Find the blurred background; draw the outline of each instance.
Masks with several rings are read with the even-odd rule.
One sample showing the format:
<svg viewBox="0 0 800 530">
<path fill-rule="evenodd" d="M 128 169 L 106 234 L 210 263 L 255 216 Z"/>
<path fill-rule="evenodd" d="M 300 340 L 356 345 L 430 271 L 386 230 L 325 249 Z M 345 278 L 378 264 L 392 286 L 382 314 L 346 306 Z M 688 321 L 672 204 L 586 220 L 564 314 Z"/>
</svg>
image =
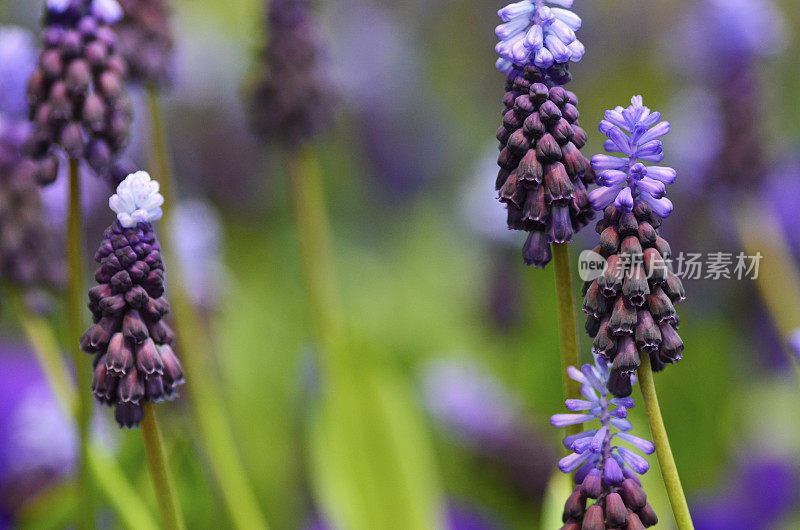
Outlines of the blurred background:
<svg viewBox="0 0 800 530">
<path fill-rule="evenodd" d="M 352 394 L 381 408 L 354 420 L 366 422 L 360 453 L 330 454 L 345 423 L 328 421 L 304 299 L 299 250 L 282 155 L 249 132 L 245 88 L 265 39 L 265 4 L 256 0 L 177 0 L 172 5 L 176 44 L 173 86 L 163 91 L 170 154 L 177 178 L 175 229 L 181 274 L 213 340 L 213 381 L 256 501 L 272 528 L 331 528 L 374 503 L 406 514 L 408 506 L 436 505 L 442 529 L 541 529 L 545 491 L 559 455 L 561 432 L 549 426 L 549 415 L 563 411 L 553 270 L 526 269 L 519 254 L 525 234 L 509 232 L 493 187 L 504 78 L 494 68 L 498 1 L 340 0 L 316 4 L 329 91 L 337 98 L 336 124 L 316 140 L 331 228 L 341 309 L 351 336 L 350 355 L 374 383 Z M 800 406 L 797 371 L 779 315 L 795 312 L 800 299 L 780 296 L 765 304 L 760 293 L 787 290 L 798 274 L 800 190 L 800 43 L 798 2 L 577 0 L 573 9 L 585 21 L 579 34 L 588 54 L 571 69 L 589 156 L 603 150 L 597 125 L 605 109 L 627 104 L 636 93 L 674 125 L 665 142 L 666 163 L 679 171 L 670 193 L 676 209 L 663 226 L 674 253 L 738 252 L 744 248 L 737 226 L 746 200 L 759 205 L 760 216 L 749 219 L 765 259 L 780 254 L 791 258 L 762 281 L 686 279 L 687 301 L 679 307 L 685 360 L 656 377 L 662 408 L 678 467 L 699 529 L 800 529 Z M 77 493 L 71 487 L 75 434 L 57 404 L 16 321 L 4 311 L 0 338 L 0 519 L 23 528 L 61 528 L 69 524 Z M 189 528 L 231 528 L 188 397 L 159 407 L 179 498 Z M 97 413 L 96 438 L 115 458 L 153 516 L 157 514 L 141 440 L 135 432 L 119 431 L 105 409 Z M 112 215 L 105 205 L 110 190 L 87 176 L 87 263 Z M 24 26 L 37 35 L 41 1 L 2 0 L 0 24 Z M 144 94 L 132 87 L 135 117 L 131 155 L 146 170 L 149 132 Z M 664 528 L 673 525 L 654 455 L 644 486 Z M 98 527 L 120 528 L 120 519 L 100 495 Z M 587 227 L 572 246 L 573 256 L 595 245 L 597 234 Z M 635 434 L 649 436 L 643 409 L 632 410 Z M 386 470 L 358 485 L 360 469 Z M 50 318 L 61 331 L 64 313 L 57 305 Z M 591 341 L 582 336 L 583 361 L 590 361 Z M 744 150 L 759 151 L 758 159 L 736 156 Z M 377 490 L 371 501 L 352 493 Z M 390 422 L 370 426 L 371 413 Z M 559 517 L 564 498 L 554 500 Z"/>
</svg>

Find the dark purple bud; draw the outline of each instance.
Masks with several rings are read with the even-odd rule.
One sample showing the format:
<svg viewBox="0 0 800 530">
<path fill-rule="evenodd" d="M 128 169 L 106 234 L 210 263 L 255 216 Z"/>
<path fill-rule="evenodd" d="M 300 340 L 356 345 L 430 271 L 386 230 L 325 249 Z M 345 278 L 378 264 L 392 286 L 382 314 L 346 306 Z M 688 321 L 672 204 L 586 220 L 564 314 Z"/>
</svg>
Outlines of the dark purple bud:
<svg viewBox="0 0 800 530">
<path fill-rule="evenodd" d="M 565 119 L 561 118 L 558 122 L 551 130 L 551 133 L 556 141 L 561 145 L 567 144 L 570 141 L 574 134 L 573 130 L 569 123 Z"/>
<path fill-rule="evenodd" d="M 609 527 L 621 527 L 626 525 L 628 521 L 628 511 L 620 495 L 616 493 L 611 493 L 606 496 L 605 503 L 606 503 L 605 510 L 606 521 Z"/>
<path fill-rule="evenodd" d="M 125 293 L 125 300 L 129 307 L 133 309 L 137 309 L 141 308 L 147 304 L 150 298 L 144 288 L 138 285 L 134 285 L 130 290 Z"/>
<path fill-rule="evenodd" d="M 622 213 L 618 223 L 620 233 L 623 237 L 632 236 L 638 234 L 639 225 L 637 220 L 632 212 Z"/>
<path fill-rule="evenodd" d="M 115 254 L 119 260 L 120 264 L 125 268 L 132 266 L 137 260 L 136 254 L 132 248 L 129 245 L 124 247 L 120 248 L 115 251 Z"/>
<path fill-rule="evenodd" d="M 548 239 L 553 243 L 565 243 L 571 241 L 573 232 L 569 206 L 564 204 L 554 204 L 551 207 L 551 216 L 548 225 Z"/>
<path fill-rule="evenodd" d="M 578 150 L 584 147 L 588 139 L 586 132 L 580 127 L 576 125 L 573 125 L 573 130 L 574 134 L 571 141 Z M 588 171 L 588 165 L 587 168 Z"/>
<path fill-rule="evenodd" d="M 630 396 L 632 389 L 631 378 L 630 374 L 613 371 L 609 375 L 608 390 L 616 397 L 621 398 Z"/>
<path fill-rule="evenodd" d="M 604 517 L 603 509 L 600 504 L 594 504 L 587 509 L 586 514 L 581 527 L 582 530 L 605 530 Z"/>
<path fill-rule="evenodd" d="M 543 167 L 539 161 L 534 150 L 528 150 L 522 158 L 518 166 L 517 173 L 519 179 L 528 182 L 533 182 L 539 185 L 542 181 L 543 175 Z"/>
<path fill-rule="evenodd" d="M 149 335 L 147 326 L 137 310 L 129 310 L 125 315 L 123 321 L 123 333 L 127 339 L 135 343 L 139 343 L 147 339 Z"/>
<path fill-rule="evenodd" d="M 652 315 L 655 322 L 660 325 L 663 324 L 676 322 L 676 316 L 674 307 L 670 299 L 660 287 L 656 286 L 650 295 L 647 299 L 647 307 Z"/>
<path fill-rule="evenodd" d="M 70 122 L 62 129 L 59 140 L 61 145 L 67 153 L 70 158 L 76 159 L 82 157 L 84 151 L 85 141 L 84 131 L 80 124 L 76 122 Z"/>
<path fill-rule="evenodd" d="M 673 363 L 678 361 L 682 358 L 682 354 L 684 346 L 682 341 L 676 330 L 669 324 L 662 324 L 660 327 L 662 338 L 661 347 L 659 351 L 659 355 L 663 361 Z"/>
<path fill-rule="evenodd" d="M 607 266 L 602 275 L 598 280 L 603 296 L 610 298 L 615 297 L 622 289 L 622 285 L 625 274 L 625 267 L 623 262 L 618 254 L 611 254 L 607 260 Z"/>
<path fill-rule="evenodd" d="M 552 135 L 546 132 L 538 141 L 536 145 L 536 152 L 538 157 L 542 162 L 551 161 L 557 161 L 561 159 L 562 155 L 561 148 Z"/>
<path fill-rule="evenodd" d="M 552 259 L 552 253 L 546 236 L 543 232 L 535 231 L 529 233 L 528 237 L 523 247 L 523 257 L 526 265 L 540 268 L 544 268 Z"/>
<path fill-rule="evenodd" d="M 164 299 L 156 299 L 150 298 L 148 302 L 142 307 L 142 313 L 148 321 L 155 321 L 161 319 L 169 310 L 169 305 Z"/>
<path fill-rule="evenodd" d="M 669 260 L 671 257 L 671 251 L 669 243 L 661 237 L 657 237 L 656 241 L 654 246 L 660 253 L 664 260 Z"/>
<path fill-rule="evenodd" d="M 626 236 L 622 241 L 620 248 L 620 252 L 621 254 L 633 257 L 640 256 L 642 253 L 642 248 L 639 242 L 637 237 L 633 236 Z"/>
<path fill-rule="evenodd" d="M 98 88 L 107 100 L 114 100 L 118 98 L 122 95 L 122 84 L 120 76 L 116 73 L 107 69 L 106 71 L 102 73 L 99 79 Z"/>
<path fill-rule="evenodd" d="M 144 410 L 141 405 L 133 403 L 117 403 L 115 406 L 115 418 L 120 427 L 129 428 L 138 427 L 144 417 Z"/>
<path fill-rule="evenodd" d="M 596 352 L 607 359 L 612 359 L 617 351 L 617 339 L 610 333 L 609 326 L 609 319 L 606 317 L 601 320 L 599 328 L 593 342 L 593 346 Z"/>
<path fill-rule="evenodd" d="M 114 334 L 110 341 L 105 359 L 105 365 L 107 370 L 113 374 L 126 374 L 132 369 L 134 362 L 133 352 L 128 342 L 122 333 L 119 332 Z"/>
<path fill-rule="evenodd" d="M 633 339 L 628 334 L 619 339 L 619 343 L 618 350 L 611 367 L 613 371 L 624 373 L 630 373 L 636 370 L 640 365 L 640 358 Z"/>
<path fill-rule="evenodd" d="M 156 375 L 150 377 L 145 380 L 145 400 L 148 402 L 158 402 L 163 401 L 165 395 L 162 378 Z"/>
<path fill-rule="evenodd" d="M 98 304 L 100 310 L 104 315 L 109 316 L 118 315 L 126 306 L 125 300 L 123 295 L 114 295 L 116 296 L 107 297 L 101 300 Z"/>
<path fill-rule="evenodd" d="M 170 327 L 162 320 L 158 321 L 148 326 L 150 335 L 156 344 L 172 344 L 175 338 L 174 333 Z"/>
<path fill-rule="evenodd" d="M 146 278 L 150 271 L 150 266 L 143 261 L 138 261 L 127 268 L 134 282 L 141 282 Z"/>
<path fill-rule="evenodd" d="M 123 403 L 138 403 L 144 396 L 144 384 L 143 379 L 135 367 L 132 367 L 120 380 L 118 385 L 117 394 L 118 399 Z"/>
<path fill-rule="evenodd" d="M 655 230 L 650 223 L 646 222 L 640 222 L 638 229 L 638 237 L 643 247 L 651 246 L 655 244 L 658 236 Z"/>
<path fill-rule="evenodd" d="M 163 373 L 164 367 L 161 356 L 158 351 L 154 342 L 151 338 L 148 338 L 141 343 L 137 345 L 136 352 L 136 366 L 139 371 L 146 376 Z"/>
<path fill-rule="evenodd" d="M 66 83 L 68 91 L 73 95 L 77 96 L 86 93 L 92 80 L 91 69 L 87 61 L 82 59 L 77 59 L 70 62 L 66 74 Z"/>
<path fill-rule="evenodd" d="M 595 280 L 589 288 L 584 298 L 583 311 L 588 314 L 600 318 L 607 312 L 607 301 L 601 292 L 597 280 Z"/>
<path fill-rule="evenodd" d="M 539 186 L 534 190 L 528 192 L 523 211 L 523 218 L 526 220 L 533 221 L 545 224 L 549 218 L 549 211 L 545 197 L 544 187 Z"/>
<path fill-rule="evenodd" d="M 654 283 L 663 283 L 667 280 L 667 276 L 669 272 L 666 264 L 663 260 L 659 252 L 654 248 L 646 248 L 643 253 L 643 261 L 646 276 Z"/>
<path fill-rule="evenodd" d="M 111 338 L 112 334 L 116 332 L 117 324 L 117 320 L 113 318 L 104 317 L 96 324 L 89 329 L 83 336 L 81 342 L 82 349 L 88 353 L 92 353 L 105 350 Z"/>
<path fill-rule="evenodd" d="M 609 329 L 613 335 L 632 334 L 637 322 L 637 313 L 635 308 L 623 297 L 618 297 L 615 302 L 609 323 Z"/>
<path fill-rule="evenodd" d="M 538 113 L 533 113 L 524 121 L 522 130 L 529 136 L 535 139 L 538 139 L 542 137 L 547 130 Z"/>
<path fill-rule="evenodd" d="M 639 518 L 636 513 L 630 513 L 628 519 L 628 523 L 624 530 L 644 530 L 645 526 L 644 525 Z"/>
<path fill-rule="evenodd" d="M 620 247 L 621 239 L 618 228 L 617 226 L 608 226 L 600 235 L 599 246 L 606 255 L 612 255 L 617 253 Z"/>
<path fill-rule="evenodd" d="M 668 272 L 664 290 L 665 293 L 673 303 L 679 303 L 685 300 L 685 291 L 681 281 L 673 272 Z"/>
<path fill-rule="evenodd" d="M 512 134 L 510 136 L 507 143 L 508 149 L 517 156 L 522 157 L 530 148 L 532 144 L 522 129 L 518 129 Z"/>
<path fill-rule="evenodd" d="M 649 503 L 645 505 L 645 507 L 636 512 L 642 524 L 646 527 L 654 526 L 658 523 L 658 519 L 653 509 Z"/>
<path fill-rule="evenodd" d="M 596 337 L 600 329 L 601 321 L 597 318 L 591 315 L 589 315 L 586 320 L 585 327 L 586 332 L 588 336 L 592 337 Z"/>
<path fill-rule="evenodd" d="M 183 383 L 183 373 L 181 365 L 171 346 L 166 344 L 158 346 L 161 359 L 163 363 L 164 375 L 165 380 L 173 389 L 177 386 Z"/>
<path fill-rule="evenodd" d="M 544 176 L 544 182 L 551 202 L 556 201 L 569 199 L 573 197 L 574 187 L 564 167 L 560 162 L 547 164 Z"/>
<path fill-rule="evenodd" d="M 36 182 L 41 185 L 48 185 L 55 181 L 58 175 L 59 162 L 56 156 L 50 155 L 38 161 L 36 165 L 35 176 Z"/>
<path fill-rule="evenodd" d="M 562 117 L 562 114 L 558 106 L 552 101 L 548 100 L 541 104 L 539 110 L 539 114 L 542 121 L 545 125 L 557 123 Z"/>
<path fill-rule="evenodd" d="M 584 479 L 582 485 L 585 495 L 590 498 L 595 499 L 599 497 L 602 493 L 602 475 L 599 469 L 592 469 Z"/>
<path fill-rule="evenodd" d="M 113 290 L 117 293 L 124 293 L 131 289 L 132 285 L 132 280 L 129 273 L 125 270 L 121 270 L 114 275 L 110 280 L 109 284 Z"/>
<path fill-rule="evenodd" d="M 660 330 L 658 326 L 655 322 L 650 312 L 646 310 L 641 310 L 637 312 L 637 322 L 635 332 L 635 340 L 638 349 L 646 352 L 657 351 L 661 344 L 662 339 Z"/>
<path fill-rule="evenodd" d="M 579 520 L 582 519 L 585 511 L 586 497 L 581 490 L 581 486 L 577 486 L 567 500 L 563 512 L 562 521 L 566 522 L 571 519 Z"/>
<path fill-rule="evenodd" d="M 537 82 L 530 85 L 529 92 L 531 99 L 535 104 L 540 105 L 548 99 L 549 95 L 549 88 L 545 84 Z"/>
<path fill-rule="evenodd" d="M 619 492 L 626 506 L 632 510 L 636 511 L 644 507 L 648 501 L 645 493 L 639 484 L 628 478 L 622 482 Z"/>
<path fill-rule="evenodd" d="M 622 294 L 633 306 L 638 307 L 642 306 L 645 302 L 650 293 L 649 285 L 642 264 L 635 264 L 629 270 L 623 283 Z"/>
<path fill-rule="evenodd" d="M 568 102 L 562 109 L 562 115 L 570 124 L 574 124 L 578 120 L 580 115 L 578 110 L 576 106 Z"/>
<path fill-rule="evenodd" d="M 515 170 L 511 172 L 499 193 L 499 197 L 502 202 L 513 204 L 517 206 L 521 206 L 520 201 L 524 199 L 525 195 L 525 191 L 522 184 L 518 182 L 517 171 Z"/>
</svg>

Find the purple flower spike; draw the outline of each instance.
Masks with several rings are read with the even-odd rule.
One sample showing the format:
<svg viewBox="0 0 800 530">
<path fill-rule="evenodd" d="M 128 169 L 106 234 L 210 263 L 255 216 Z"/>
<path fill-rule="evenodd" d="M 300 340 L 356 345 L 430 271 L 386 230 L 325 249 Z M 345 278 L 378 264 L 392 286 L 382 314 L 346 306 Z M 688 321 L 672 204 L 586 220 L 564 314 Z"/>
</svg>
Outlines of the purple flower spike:
<svg viewBox="0 0 800 530">
<path fill-rule="evenodd" d="M 629 443 L 645 454 L 651 454 L 655 448 L 652 443 L 627 432 L 632 428 L 628 420 L 621 420 L 633 406 L 632 398 L 610 398 L 609 384 L 615 375 L 601 355 L 595 355 L 595 365 L 584 365 L 580 371 L 571 367 L 568 371 L 569 376 L 583 385 L 582 394 L 588 397 L 589 408 L 585 407 L 583 400 L 566 400 L 568 410 L 586 409 L 585 414 L 557 414 L 551 417 L 551 424 L 557 427 L 597 420 L 601 428 L 566 437 L 563 444 L 573 452 L 559 461 L 558 468 L 565 473 L 576 471 L 575 478 L 577 485 L 565 504 L 562 529 L 577 530 L 587 527 L 586 521 L 595 521 L 599 524 L 590 528 L 637 528 L 653 526 L 657 523 L 657 517 L 646 500 L 646 495 L 634 473 L 643 474 L 650 468 L 647 460 L 633 451 L 624 447 L 612 446 L 612 441 L 616 437 Z M 596 499 L 595 503 L 587 508 L 587 499 Z M 633 376 L 627 375 L 628 383 L 632 383 Z"/>
<path fill-rule="evenodd" d="M 506 75 L 515 67 L 522 68 L 530 64 L 542 69 L 547 69 L 556 64 L 580 61 L 585 52 L 584 46 L 577 38 L 575 32 L 583 25 L 580 17 L 568 9 L 573 5 L 572 0 L 524 0 L 506 6 L 497 12 L 503 23 L 496 27 L 495 32 L 500 41 L 494 48 L 500 57 L 495 66 Z M 559 7 L 551 7 L 545 4 L 551 4 Z"/>
<path fill-rule="evenodd" d="M 631 105 L 626 108 L 619 107 L 605 112 L 605 119 L 600 122 L 599 130 L 609 138 L 603 145 L 608 153 L 622 154 L 625 158 L 607 155 L 597 155 L 592 158 L 592 167 L 597 173 L 597 182 L 601 187 L 591 192 L 588 197 L 594 210 L 602 210 L 613 203 L 616 209 L 624 213 L 631 213 L 638 198 L 647 203 L 658 216 L 665 218 L 671 213 L 673 205 L 665 196 L 666 185 L 674 183 L 676 173 L 673 168 L 657 166 L 645 166 L 641 161 L 657 163 L 664 159 L 663 146 L 659 139 L 670 131 L 670 123 L 660 120 L 660 114 L 645 107 L 641 96 L 633 96 Z"/>
</svg>

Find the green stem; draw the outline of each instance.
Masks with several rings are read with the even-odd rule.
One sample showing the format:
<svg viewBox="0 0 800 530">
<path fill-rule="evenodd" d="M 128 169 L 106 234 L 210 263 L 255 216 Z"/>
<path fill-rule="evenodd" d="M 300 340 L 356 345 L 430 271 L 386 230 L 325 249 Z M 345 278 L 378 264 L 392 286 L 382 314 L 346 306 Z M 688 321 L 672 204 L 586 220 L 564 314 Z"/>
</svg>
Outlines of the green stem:
<svg viewBox="0 0 800 530">
<path fill-rule="evenodd" d="M 638 370 L 638 377 L 645 404 L 651 431 L 662 476 L 669 498 L 675 521 L 679 530 L 694 530 L 689 510 L 663 421 L 656 392 L 650 360 L 648 355 L 641 355 L 641 365 Z"/>
<path fill-rule="evenodd" d="M 200 429 L 210 467 L 234 526 L 241 530 L 267 529 L 268 525 L 248 481 L 231 432 L 223 405 L 223 399 L 213 378 L 214 370 L 211 346 L 213 342 L 208 329 L 203 324 L 177 273 L 170 276 L 170 281 L 174 322 L 181 346 L 181 357 L 188 382 L 187 390 L 190 395 L 196 421 Z M 151 123 L 151 166 L 156 170 L 162 193 L 166 199 L 163 207 L 163 226 L 170 227 L 172 222 L 171 193 L 176 188 L 166 145 L 165 122 L 158 92 L 154 86 L 148 85 L 147 92 Z M 178 271 L 170 250 L 173 245 L 167 244 L 162 252 L 167 263 L 167 271 Z M 171 235 L 167 233 L 165 239 L 168 243 Z"/>
<path fill-rule="evenodd" d="M 333 373 L 333 357 L 346 351 L 337 346 L 341 343 L 342 323 L 339 316 L 334 267 L 332 256 L 330 232 L 321 180 L 320 170 L 314 153 L 308 147 L 299 147 L 288 151 L 288 174 L 290 191 L 301 254 L 301 266 L 306 290 L 308 315 L 317 344 L 321 351 L 319 356 L 321 368 L 329 375 Z"/>
<path fill-rule="evenodd" d="M 571 264 L 568 243 L 552 244 L 553 260 L 555 271 L 559 321 L 559 335 L 562 381 L 565 399 L 575 399 L 580 398 L 580 388 L 577 382 L 568 377 L 567 368 L 572 365 L 580 369 L 580 358 L 578 344 L 576 318 L 577 320 L 575 298 L 573 289 Z M 581 431 L 581 425 L 575 425 L 567 428 L 569 434 L 574 434 Z"/>
<path fill-rule="evenodd" d="M 66 304 L 69 348 L 71 352 L 78 385 L 76 414 L 80 449 L 79 465 L 77 482 L 80 493 L 80 508 L 78 512 L 78 528 L 88 529 L 93 528 L 93 494 L 88 472 L 89 440 L 89 429 L 91 417 L 91 398 L 89 391 L 91 383 L 88 365 L 80 348 L 80 339 L 83 332 L 83 256 L 81 195 L 79 173 L 79 160 L 69 159 L 69 199 L 67 229 L 67 247 L 68 279 L 66 291 Z"/>
<path fill-rule="evenodd" d="M 152 403 L 144 403 L 144 418 L 141 425 L 141 429 L 143 437 L 151 475 L 156 492 L 156 496 L 163 523 L 167 530 L 181 530 L 185 528 L 175 492 L 169 468 L 155 409 Z"/>
</svg>

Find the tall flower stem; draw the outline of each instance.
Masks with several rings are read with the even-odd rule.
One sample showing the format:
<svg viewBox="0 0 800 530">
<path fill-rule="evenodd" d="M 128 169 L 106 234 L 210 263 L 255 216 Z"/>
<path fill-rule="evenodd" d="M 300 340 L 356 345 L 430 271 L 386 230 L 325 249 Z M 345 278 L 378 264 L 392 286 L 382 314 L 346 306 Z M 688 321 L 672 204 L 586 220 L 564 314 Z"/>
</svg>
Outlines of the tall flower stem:
<svg viewBox="0 0 800 530">
<path fill-rule="evenodd" d="M 187 387 L 206 450 L 209 464 L 232 521 L 236 528 L 243 530 L 267 529 L 268 525 L 248 481 L 226 418 L 222 397 L 212 378 L 214 371 L 211 347 L 213 341 L 198 314 L 177 274 L 170 275 L 175 326 L 177 330 L 184 370 L 188 381 Z M 151 124 L 151 145 L 150 158 L 152 167 L 157 171 L 162 193 L 168 199 L 163 206 L 164 226 L 169 228 L 172 222 L 171 193 L 176 189 L 166 144 L 165 122 L 158 90 L 153 85 L 147 85 L 147 95 Z M 177 271 L 177 266 L 169 249 L 175 245 L 167 244 L 162 252 L 167 262 L 167 270 Z M 171 234 L 165 235 L 168 242 Z"/>
<path fill-rule="evenodd" d="M 570 366 L 580 367 L 576 319 L 576 305 L 573 287 L 569 248 L 568 243 L 552 244 L 553 260 L 555 271 L 559 324 L 559 335 L 562 381 L 565 399 L 575 399 L 580 398 L 580 388 L 577 382 L 568 377 L 566 369 Z M 581 431 L 580 425 L 567 427 L 570 435 Z"/>
<path fill-rule="evenodd" d="M 163 523 L 167 530 L 181 530 L 185 528 L 175 492 L 174 486 L 168 466 L 166 454 L 155 410 L 152 403 L 144 403 L 144 409 L 145 413 L 141 428 L 151 474 L 156 492 L 156 496 Z"/>
<path fill-rule="evenodd" d="M 88 529 L 93 528 L 93 493 L 88 472 L 89 442 L 89 429 L 91 417 L 91 397 L 88 390 L 92 386 L 87 364 L 80 348 L 80 339 L 83 332 L 83 261 L 82 216 L 79 168 L 79 160 L 69 159 L 69 186 L 67 232 L 67 246 L 68 280 L 66 290 L 66 304 L 69 347 L 72 357 L 78 385 L 76 413 L 80 451 L 79 466 L 77 483 L 80 494 L 80 507 L 78 513 L 78 524 L 80 528 Z"/>
<path fill-rule="evenodd" d="M 18 292 L 10 291 L 6 295 L 35 354 L 38 362 L 53 392 L 66 415 L 72 418 L 76 417 L 76 392 L 75 383 L 67 376 L 69 370 L 60 353 L 57 339 L 50 323 L 42 317 L 27 310 Z M 159 527 L 152 518 L 143 501 L 110 454 L 99 444 L 90 442 L 87 465 L 100 489 L 127 527 L 136 530 L 155 530 Z"/>
<path fill-rule="evenodd" d="M 694 528 L 685 496 L 672 452 L 660 409 L 656 392 L 650 360 L 648 355 L 641 355 L 641 364 L 638 370 L 638 377 L 645 404 L 651 431 L 661 472 L 668 495 L 678 530 L 693 530 Z"/>
<path fill-rule="evenodd" d="M 339 347 L 342 329 L 338 308 L 338 298 L 334 279 L 335 275 L 332 256 L 330 231 L 318 164 L 313 152 L 308 147 L 298 147 L 288 151 L 288 177 L 301 255 L 301 266 L 307 294 L 309 316 L 318 345 L 323 351 L 319 361 L 329 376 L 334 368 L 331 357 L 344 352 Z"/>
</svg>

